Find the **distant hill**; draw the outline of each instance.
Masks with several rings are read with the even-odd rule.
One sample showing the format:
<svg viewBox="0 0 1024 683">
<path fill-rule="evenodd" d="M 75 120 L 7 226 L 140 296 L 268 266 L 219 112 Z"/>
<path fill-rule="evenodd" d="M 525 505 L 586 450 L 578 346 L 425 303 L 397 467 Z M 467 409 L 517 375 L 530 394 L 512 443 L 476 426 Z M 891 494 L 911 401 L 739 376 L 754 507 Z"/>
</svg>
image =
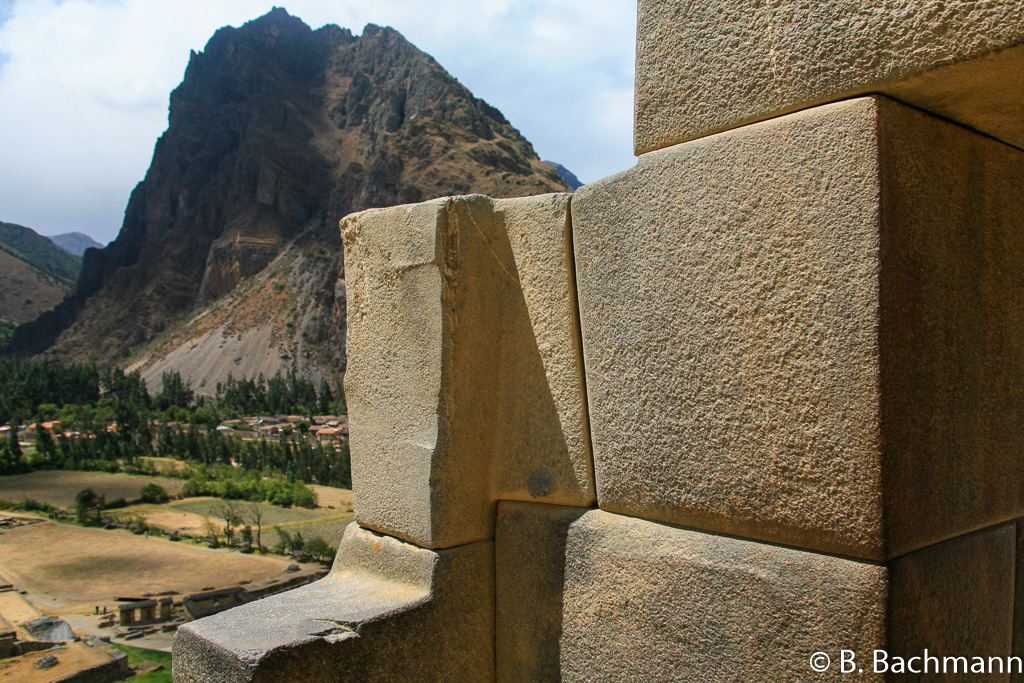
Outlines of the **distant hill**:
<svg viewBox="0 0 1024 683">
<path fill-rule="evenodd" d="M 29 228 L 14 224 L 0 223 L 0 340 L 9 336 L 13 325 L 25 323 L 57 305 L 72 291 L 81 266 L 81 259 L 61 250 L 48 240 Z"/>
<path fill-rule="evenodd" d="M 82 268 L 82 259 L 60 248 L 49 239 L 24 226 L 8 223 L 0 222 L 0 247 L 40 270 L 66 281 L 70 284 L 76 281 Z"/>
<path fill-rule="evenodd" d="M 294 366 L 305 377 L 338 376 L 345 368 L 345 281 L 338 220 L 350 212 L 458 194 L 482 193 L 495 197 L 515 197 L 567 190 L 563 182 L 498 110 L 476 97 L 437 63 L 394 30 L 367 24 L 361 36 L 330 24 L 315 31 L 279 7 L 240 28 L 220 28 L 201 52 L 192 54 L 182 83 L 170 94 L 169 127 L 156 144 L 150 169 L 130 197 L 119 236 L 105 248 L 87 251 L 76 295 L 58 308 L 16 331 L 12 345 L 19 354 L 42 353 L 64 360 L 129 361 L 149 378 L 179 367 L 198 391 L 208 391 L 230 370 L 236 377 Z"/>
<path fill-rule="evenodd" d="M 104 245 L 94 240 L 86 234 L 78 232 L 74 232 L 46 237 L 52 242 L 65 251 L 73 255 L 81 257 L 87 248 L 94 248 L 101 249 Z"/>
<path fill-rule="evenodd" d="M 41 313 L 51 309 L 58 304 L 73 290 L 69 283 L 33 266 L 0 246 L 0 323 L 8 323 L 8 325 L 0 325 L 0 338 L 10 333 L 10 326 L 24 323 L 33 320 Z"/>
<path fill-rule="evenodd" d="M 574 191 L 583 185 L 576 176 L 562 165 L 556 162 L 548 161 L 542 162 L 554 169 L 559 176 L 571 191 Z"/>
</svg>

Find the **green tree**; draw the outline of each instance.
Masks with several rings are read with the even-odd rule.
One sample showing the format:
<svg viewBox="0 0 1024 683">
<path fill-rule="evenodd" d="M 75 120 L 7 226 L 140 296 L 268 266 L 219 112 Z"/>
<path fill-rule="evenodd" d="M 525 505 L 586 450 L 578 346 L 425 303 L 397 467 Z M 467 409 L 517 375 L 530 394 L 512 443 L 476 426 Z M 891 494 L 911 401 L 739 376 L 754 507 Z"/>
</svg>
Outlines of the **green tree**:
<svg viewBox="0 0 1024 683">
<path fill-rule="evenodd" d="M 246 509 L 245 515 L 249 522 L 255 526 L 255 538 L 258 551 L 262 554 L 264 551 L 262 544 L 262 527 L 264 516 L 264 507 L 258 502 L 250 504 Z"/>
<path fill-rule="evenodd" d="M 147 503 L 162 503 L 168 501 L 168 496 L 166 490 L 158 484 L 151 482 L 143 486 L 140 491 L 140 495 L 143 501 Z"/>
<path fill-rule="evenodd" d="M 203 528 L 207 537 L 211 539 L 209 545 L 212 548 L 220 548 L 219 535 L 219 529 L 215 522 L 208 517 L 204 517 Z"/>
<path fill-rule="evenodd" d="M 278 527 L 276 530 L 278 534 L 279 538 L 278 542 L 275 546 L 276 549 L 283 554 L 291 551 L 293 547 L 293 540 L 291 535 L 285 528 Z"/>
<path fill-rule="evenodd" d="M 36 451 L 44 463 L 48 463 L 53 460 L 56 453 L 56 448 L 49 431 L 43 428 L 42 424 L 37 422 L 36 425 Z"/>
<path fill-rule="evenodd" d="M 56 416 L 60 414 L 60 409 L 55 403 L 43 403 L 38 405 L 35 412 L 38 421 L 46 421 L 53 420 Z"/>
<path fill-rule="evenodd" d="M 332 548 L 324 539 L 319 536 L 314 536 L 305 542 L 304 551 L 311 557 L 319 561 L 326 559 L 332 554 Z"/>
<path fill-rule="evenodd" d="M 11 429 L 10 430 L 9 447 L 11 455 L 16 461 L 22 456 L 22 452 L 18 438 L 18 427 L 16 423 L 10 425 Z"/>
<path fill-rule="evenodd" d="M 101 519 L 101 515 L 105 505 L 105 495 L 99 495 L 91 488 L 82 489 L 76 496 L 75 501 L 76 508 L 78 509 L 81 521 L 86 522 L 89 512 L 95 511 L 95 521 L 98 525 Z"/>
<path fill-rule="evenodd" d="M 224 535 L 228 545 L 233 545 L 235 533 L 235 528 L 242 525 L 242 519 L 235 504 L 229 501 L 222 501 L 213 507 L 213 513 L 222 518 L 225 522 Z"/>
<path fill-rule="evenodd" d="M 156 399 L 158 407 L 164 411 L 169 405 L 187 409 L 191 407 L 194 399 L 194 394 L 190 382 L 184 381 L 178 371 L 162 373 L 162 390 Z"/>
</svg>

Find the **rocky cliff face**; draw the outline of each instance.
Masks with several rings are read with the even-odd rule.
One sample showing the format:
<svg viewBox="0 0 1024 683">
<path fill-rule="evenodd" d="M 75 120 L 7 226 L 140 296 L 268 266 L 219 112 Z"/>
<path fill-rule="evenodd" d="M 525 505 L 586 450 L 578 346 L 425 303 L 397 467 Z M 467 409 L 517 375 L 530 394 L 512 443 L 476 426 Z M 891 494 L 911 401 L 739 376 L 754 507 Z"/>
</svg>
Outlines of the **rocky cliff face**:
<svg viewBox="0 0 1024 683">
<path fill-rule="evenodd" d="M 158 140 L 149 173 L 131 194 L 120 236 L 105 249 L 87 251 L 76 297 L 16 332 L 12 346 L 20 352 L 113 362 L 152 340 L 165 343 L 178 324 L 222 299 L 277 259 L 289 243 L 322 266 L 301 288 L 316 313 L 304 339 L 324 361 L 343 363 L 343 269 L 336 221 L 349 212 L 454 194 L 483 193 L 499 198 L 565 190 L 560 178 L 537 158 L 530 144 L 492 107 L 476 98 L 432 59 L 391 29 L 368 25 L 360 36 L 332 25 L 314 31 L 281 8 L 241 27 L 219 29 L 201 53 L 192 53 L 183 83 L 171 94 L 168 131 Z M 251 306 L 298 306 L 295 302 L 250 301 Z"/>
</svg>

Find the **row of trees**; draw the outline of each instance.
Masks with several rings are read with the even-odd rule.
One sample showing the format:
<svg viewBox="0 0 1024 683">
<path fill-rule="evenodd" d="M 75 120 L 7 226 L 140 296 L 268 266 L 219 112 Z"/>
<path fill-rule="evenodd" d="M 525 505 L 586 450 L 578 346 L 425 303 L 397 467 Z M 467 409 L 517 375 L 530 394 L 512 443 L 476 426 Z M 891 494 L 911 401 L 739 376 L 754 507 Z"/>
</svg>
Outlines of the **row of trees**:
<svg viewBox="0 0 1024 683">
<path fill-rule="evenodd" d="M 303 483 L 278 477 L 264 477 L 260 471 L 246 470 L 225 465 L 210 468 L 204 465 L 197 468 L 189 478 L 182 490 L 182 495 L 186 497 L 207 496 L 214 496 L 230 500 L 246 500 L 252 502 L 268 501 L 273 504 L 286 507 L 293 506 L 312 508 L 317 505 L 317 495 Z"/>
<path fill-rule="evenodd" d="M 208 466 L 220 465 L 235 466 L 245 471 L 276 472 L 290 480 L 346 488 L 351 486 L 350 458 L 347 440 L 324 444 L 310 441 L 297 434 L 290 438 L 282 436 L 279 440 L 243 440 L 237 437 L 223 435 L 215 431 L 204 431 L 192 424 L 186 430 L 162 429 L 156 439 L 154 453 L 159 456 L 176 458 Z"/>
<path fill-rule="evenodd" d="M 29 362 L 0 358 L 0 423 L 4 424 L 22 417 L 35 415 L 37 406 L 44 405 L 82 404 L 99 401 L 100 396 L 100 372 L 95 366 L 75 363 L 64 365 L 47 361 Z"/>
<path fill-rule="evenodd" d="M 223 520 L 223 527 L 219 526 L 207 516 L 204 527 L 204 533 L 210 546 L 216 549 L 222 545 L 233 546 L 239 541 L 247 545 L 249 551 L 265 552 L 263 541 L 263 530 L 267 523 L 265 507 L 258 503 L 240 503 L 234 500 L 224 500 L 212 507 L 211 513 Z M 306 541 L 299 530 L 293 534 L 282 528 L 277 528 L 279 539 L 273 550 L 283 554 L 299 550 L 318 561 L 333 561 L 336 551 L 322 537 L 314 536 Z M 107 504 L 104 495 L 98 493 L 91 488 L 85 488 L 76 495 L 75 502 L 79 522 L 88 525 L 98 525 L 104 522 L 104 512 L 112 507 L 119 507 L 117 503 Z M 142 487 L 140 495 L 143 502 L 165 502 L 168 498 L 166 491 L 154 482 Z M 138 517 L 133 527 L 137 527 L 136 534 L 150 529 L 143 517 Z M 122 498 L 120 506 L 125 506 Z"/>
<path fill-rule="evenodd" d="M 46 421 L 58 418 L 85 431 L 99 423 L 112 421 L 132 413 L 143 420 L 163 415 L 164 419 L 189 420 L 197 416 L 200 421 L 223 415 L 286 414 L 303 414 L 344 412 L 344 399 L 337 399 L 327 379 L 321 379 L 318 388 L 313 382 L 298 375 L 294 368 L 267 379 L 262 374 L 254 379 L 228 377 L 227 382 L 217 384 L 215 397 L 197 397 L 189 383 L 177 372 L 163 373 L 161 392 L 152 397 L 138 371 L 127 373 L 119 368 L 98 369 L 95 365 L 74 363 L 65 365 L 48 361 L 23 361 L 0 358 L 0 425 L 27 419 Z"/>
<path fill-rule="evenodd" d="M 0 476 L 49 469 L 116 472 L 143 472 L 144 458 L 157 456 L 184 460 L 201 466 L 197 471 L 220 471 L 221 475 L 195 481 L 196 495 L 216 495 L 228 498 L 265 499 L 280 505 L 306 505 L 306 499 L 293 488 L 282 490 L 281 485 L 291 482 L 312 483 L 347 488 L 351 486 L 350 460 L 347 441 L 327 444 L 313 443 L 299 436 L 273 441 L 246 441 L 234 436 L 225 436 L 214 430 L 203 430 L 193 424 L 183 431 L 162 426 L 154 439 L 150 425 L 144 423 L 133 431 L 99 432 L 72 439 L 61 434 L 56 438 L 37 427 L 36 452 L 31 458 L 24 454 L 13 431 L 0 445 Z M 272 474 L 284 479 L 276 489 L 269 489 L 260 477 Z"/>
<path fill-rule="evenodd" d="M 337 402 L 328 382 L 324 379 L 320 380 L 319 389 L 310 381 L 298 376 L 294 369 L 288 370 L 283 377 L 279 372 L 268 380 L 261 373 L 256 379 L 236 378 L 229 374 L 227 381 L 216 385 L 216 402 L 218 407 L 227 412 L 244 415 L 265 414 L 310 414 L 317 412 L 324 414 L 344 411 L 344 404 Z"/>
</svg>

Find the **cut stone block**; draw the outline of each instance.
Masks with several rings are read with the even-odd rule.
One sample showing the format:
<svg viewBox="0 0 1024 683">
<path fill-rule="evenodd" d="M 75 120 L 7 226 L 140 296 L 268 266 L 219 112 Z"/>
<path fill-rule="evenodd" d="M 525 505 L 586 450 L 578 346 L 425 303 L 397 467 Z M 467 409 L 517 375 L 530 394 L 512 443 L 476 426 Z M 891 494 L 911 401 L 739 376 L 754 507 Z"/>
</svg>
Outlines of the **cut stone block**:
<svg viewBox="0 0 1024 683">
<path fill-rule="evenodd" d="M 838 663 L 841 649 L 855 650 L 863 657 L 884 646 L 887 587 L 886 568 L 875 564 L 694 531 L 599 511 L 506 501 L 500 509 L 495 541 L 497 585 L 497 677 L 499 681 L 714 681 L 725 680 L 770 681 L 819 679 L 810 667 L 810 656 L 825 651 Z"/>
<path fill-rule="evenodd" d="M 571 194 L 553 194 L 518 199 L 494 200 L 481 196 L 458 197 L 355 214 L 343 219 L 348 300 L 348 366 L 345 382 L 351 433 L 352 470 L 356 517 L 359 524 L 432 548 L 449 547 L 493 536 L 495 500 L 509 498 L 588 506 L 595 500 L 575 298 L 568 208 Z"/>
<path fill-rule="evenodd" d="M 1014 626 L 1017 524 L 1012 522 L 936 545 L 890 562 L 889 653 L 906 659 L 922 655 L 926 649 L 938 659 L 929 663 L 932 674 L 945 656 L 966 657 L 968 664 L 976 664 L 973 657 L 990 657 L 1005 658 L 1011 655 Z M 1004 668 L 992 668 L 995 673 L 1010 673 Z M 915 662 L 912 667 L 922 670 L 924 662 Z M 960 672 L 965 672 L 964 662 L 957 662 Z M 898 663 L 889 657 L 888 669 Z M 948 662 L 947 671 L 952 674 L 953 662 Z"/>
<path fill-rule="evenodd" d="M 348 526 L 331 573 L 321 581 L 180 626 L 175 635 L 173 650 L 174 681 L 181 682 L 221 683 L 247 681 L 278 683 L 338 680 L 354 681 L 443 680 L 489 681 L 494 677 L 494 623 L 493 542 L 489 540 L 443 551 L 430 551 L 359 528 L 355 523 Z"/>
<path fill-rule="evenodd" d="M 880 96 L 819 107 L 641 156 L 636 168 L 583 187 L 573 199 L 573 228 L 599 506 L 606 510 L 714 531 L 869 559 L 891 558 L 968 532 L 1024 515 L 1024 476 L 1019 465 L 1024 441 L 1024 268 L 1024 152 Z"/>
<path fill-rule="evenodd" d="M 1024 147 L 1024 15 L 1019 0 L 956 1 L 938 0 L 831 0 L 824 2 L 737 0 L 710 3 L 685 0 L 640 0 L 638 10 L 634 142 L 638 154 L 814 105 L 869 93 L 881 93 L 962 123 L 1018 147 Z"/>
</svg>

